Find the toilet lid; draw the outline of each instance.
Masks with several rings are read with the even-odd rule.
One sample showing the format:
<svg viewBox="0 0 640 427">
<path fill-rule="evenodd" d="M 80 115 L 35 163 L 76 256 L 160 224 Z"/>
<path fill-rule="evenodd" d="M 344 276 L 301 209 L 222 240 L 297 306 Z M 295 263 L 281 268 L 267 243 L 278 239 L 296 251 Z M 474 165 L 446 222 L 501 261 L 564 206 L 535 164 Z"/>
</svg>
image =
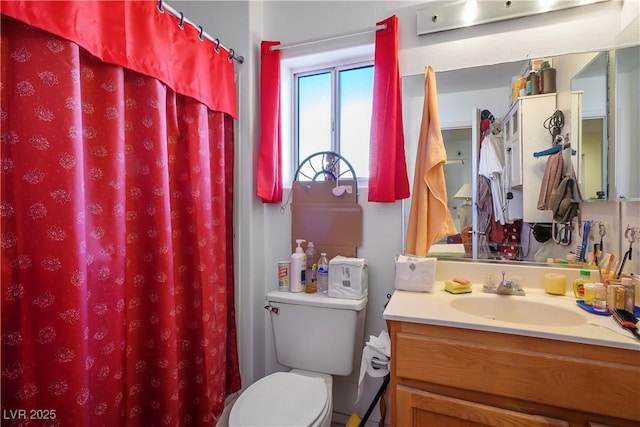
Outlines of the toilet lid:
<svg viewBox="0 0 640 427">
<path fill-rule="evenodd" d="M 328 396 L 326 384 L 322 378 L 304 376 L 288 372 L 277 372 L 259 380 L 242 393 L 233 406 L 230 415 L 229 422 L 230 426 L 310 426 L 321 414 L 326 404 Z"/>
</svg>

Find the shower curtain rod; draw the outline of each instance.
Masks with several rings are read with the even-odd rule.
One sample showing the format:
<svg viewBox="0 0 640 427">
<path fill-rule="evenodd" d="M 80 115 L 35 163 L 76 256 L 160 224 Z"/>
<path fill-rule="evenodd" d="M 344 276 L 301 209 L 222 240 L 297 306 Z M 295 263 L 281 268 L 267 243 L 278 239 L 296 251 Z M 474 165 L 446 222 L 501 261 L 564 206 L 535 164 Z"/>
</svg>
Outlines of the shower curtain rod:
<svg viewBox="0 0 640 427">
<path fill-rule="evenodd" d="M 270 51 L 276 50 L 280 50 L 312 44 L 333 40 L 342 38 L 374 32 L 388 28 L 386 24 L 382 24 L 374 27 L 364 29 L 346 33 L 338 34 L 336 35 L 318 39 L 314 39 L 298 42 L 288 44 L 278 45 L 274 45 L 270 47 Z"/>
<path fill-rule="evenodd" d="M 164 3 L 163 0 L 159 0 L 157 5 L 157 9 L 160 13 L 164 13 L 164 9 L 173 16 L 179 19 L 178 25 L 182 27 L 185 22 L 189 24 L 200 31 L 199 37 L 204 37 L 216 44 L 217 44 L 217 47 L 221 47 L 229 51 L 231 55 L 231 58 L 241 64 L 244 62 L 244 56 L 236 54 L 233 49 L 229 49 L 224 46 L 220 43 L 219 39 L 213 37 L 204 31 L 202 26 L 197 25 L 188 19 L 184 17 L 184 13 L 178 11 L 168 4 Z"/>
</svg>

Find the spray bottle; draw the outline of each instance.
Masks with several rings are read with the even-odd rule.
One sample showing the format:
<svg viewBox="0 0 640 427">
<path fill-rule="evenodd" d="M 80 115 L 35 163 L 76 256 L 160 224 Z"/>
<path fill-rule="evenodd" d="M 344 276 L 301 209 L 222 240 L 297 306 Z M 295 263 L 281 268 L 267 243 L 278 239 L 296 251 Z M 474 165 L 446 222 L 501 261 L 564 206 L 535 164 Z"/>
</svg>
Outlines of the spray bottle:
<svg viewBox="0 0 640 427">
<path fill-rule="evenodd" d="M 302 292 L 305 290 L 306 258 L 305 253 L 300 245 L 306 240 L 300 239 L 296 239 L 297 246 L 294 253 L 291 256 L 291 283 L 290 288 L 291 292 Z"/>
</svg>

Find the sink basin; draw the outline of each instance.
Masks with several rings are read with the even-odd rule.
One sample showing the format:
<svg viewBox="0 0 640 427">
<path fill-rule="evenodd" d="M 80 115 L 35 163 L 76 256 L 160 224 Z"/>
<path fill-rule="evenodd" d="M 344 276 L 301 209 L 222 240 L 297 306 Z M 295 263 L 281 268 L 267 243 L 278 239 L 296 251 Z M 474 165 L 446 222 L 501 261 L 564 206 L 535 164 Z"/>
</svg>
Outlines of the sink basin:
<svg viewBox="0 0 640 427">
<path fill-rule="evenodd" d="M 577 326 L 583 324 L 588 320 L 579 313 L 565 308 L 534 301 L 525 300 L 520 297 L 500 296 L 496 298 L 471 297 L 457 298 L 450 303 L 451 307 L 459 311 L 469 314 L 495 320 L 514 323 L 544 326 Z"/>
</svg>

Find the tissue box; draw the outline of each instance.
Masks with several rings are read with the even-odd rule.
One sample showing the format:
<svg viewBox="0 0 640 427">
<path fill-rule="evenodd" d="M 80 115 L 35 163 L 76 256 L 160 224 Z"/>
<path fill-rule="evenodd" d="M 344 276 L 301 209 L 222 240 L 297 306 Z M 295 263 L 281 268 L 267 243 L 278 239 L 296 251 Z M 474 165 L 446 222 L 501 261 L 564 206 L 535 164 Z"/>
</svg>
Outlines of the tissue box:
<svg viewBox="0 0 640 427">
<path fill-rule="evenodd" d="M 368 265 L 366 260 L 362 258 L 350 258 L 342 256 L 336 256 L 329 261 L 328 292 L 329 297 L 353 299 L 362 299 L 368 295 Z"/>
<path fill-rule="evenodd" d="M 395 271 L 394 288 L 398 290 L 417 292 L 430 292 L 434 289 L 436 266 L 437 259 L 430 257 L 421 257 L 401 255 L 397 257 L 395 264 Z"/>
</svg>

